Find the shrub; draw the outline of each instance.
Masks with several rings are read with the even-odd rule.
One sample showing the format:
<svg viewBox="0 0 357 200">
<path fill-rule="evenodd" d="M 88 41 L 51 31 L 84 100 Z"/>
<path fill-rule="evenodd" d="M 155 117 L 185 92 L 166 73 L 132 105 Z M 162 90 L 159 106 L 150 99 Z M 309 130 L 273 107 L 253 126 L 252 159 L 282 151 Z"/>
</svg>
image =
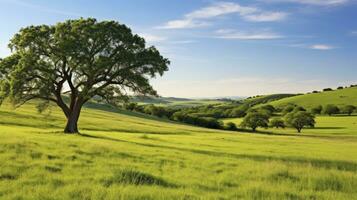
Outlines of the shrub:
<svg viewBox="0 0 357 200">
<path fill-rule="evenodd" d="M 334 114 L 338 114 L 339 112 L 339 108 L 336 106 L 332 104 L 329 104 L 324 107 L 322 112 L 324 113 L 322 114 L 326 114 L 330 116 Z"/>
<path fill-rule="evenodd" d="M 234 117 L 232 118 L 236 117 L 241 118 L 239 117 L 244 117 L 246 114 L 246 110 L 243 108 L 237 107 L 239 108 L 235 108 L 230 112 L 229 117 Z"/>
<path fill-rule="evenodd" d="M 283 109 L 283 113 L 284 115 L 293 111 L 295 107 L 294 105 L 289 105 L 285 106 L 285 108 Z"/>
<path fill-rule="evenodd" d="M 356 109 L 356 107 L 352 105 L 346 105 L 341 108 L 341 113 L 351 115 Z"/>
<path fill-rule="evenodd" d="M 332 91 L 334 90 L 330 88 L 326 88 L 322 90 L 325 92 L 328 91 Z"/>
<path fill-rule="evenodd" d="M 284 121 L 282 119 L 278 118 L 275 118 L 271 120 L 270 123 L 270 127 L 280 128 L 284 128 L 286 127 Z"/>
<path fill-rule="evenodd" d="M 227 122 L 229 123 L 226 123 L 224 128 L 227 130 L 234 130 L 232 131 L 237 130 L 237 128 L 236 124 L 232 122 Z"/>
<path fill-rule="evenodd" d="M 323 107 L 321 105 L 317 105 L 319 106 L 316 106 L 311 109 L 311 113 L 314 114 L 321 114 Z"/>
</svg>

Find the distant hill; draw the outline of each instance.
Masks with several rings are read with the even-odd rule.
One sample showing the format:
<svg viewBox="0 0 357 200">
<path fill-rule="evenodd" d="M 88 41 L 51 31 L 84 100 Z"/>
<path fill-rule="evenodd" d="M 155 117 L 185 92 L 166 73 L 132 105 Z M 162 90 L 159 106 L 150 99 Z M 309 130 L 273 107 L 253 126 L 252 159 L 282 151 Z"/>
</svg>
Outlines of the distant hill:
<svg viewBox="0 0 357 200">
<path fill-rule="evenodd" d="M 130 102 L 135 102 L 139 104 L 153 104 L 163 106 L 184 107 L 190 107 L 204 105 L 211 104 L 215 104 L 227 102 L 227 99 L 190 99 L 186 98 L 168 97 L 148 97 L 136 96 L 131 98 Z"/>
<path fill-rule="evenodd" d="M 349 87 L 351 88 L 347 88 L 336 90 L 317 93 L 313 93 L 301 95 L 285 98 L 267 103 L 276 107 L 283 106 L 289 104 L 294 104 L 305 107 L 306 108 L 311 108 L 318 105 L 322 105 L 323 106 L 328 104 L 345 105 L 349 104 L 357 106 L 357 87 Z"/>
<path fill-rule="evenodd" d="M 271 95 L 266 95 L 250 97 L 244 100 L 243 102 L 248 105 L 253 106 L 260 104 L 263 104 L 279 100 L 284 99 L 289 97 L 293 97 L 297 95 L 298 94 L 273 94 Z"/>
</svg>

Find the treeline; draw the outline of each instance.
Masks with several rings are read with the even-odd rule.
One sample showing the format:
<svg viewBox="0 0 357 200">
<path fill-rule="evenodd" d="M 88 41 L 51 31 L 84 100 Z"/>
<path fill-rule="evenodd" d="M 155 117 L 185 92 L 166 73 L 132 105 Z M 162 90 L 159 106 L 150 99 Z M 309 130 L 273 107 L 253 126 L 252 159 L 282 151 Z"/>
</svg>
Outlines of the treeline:
<svg viewBox="0 0 357 200">
<path fill-rule="evenodd" d="M 156 106 L 152 104 L 148 105 L 139 105 L 136 103 L 129 103 L 124 105 L 125 109 L 151 115 L 197 126 L 215 129 L 234 130 L 240 129 L 233 123 L 229 123 L 223 124 L 219 119 L 226 118 L 243 118 L 243 122 L 239 126 L 244 129 L 249 127 L 253 132 L 259 127 L 266 128 L 271 127 L 280 128 L 291 127 L 296 128 L 299 133 L 304 127 L 314 127 L 315 121 L 315 115 L 325 114 L 331 116 L 331 115 L 342 114 L 350 115 L 354 112 L 357 111 L 355 106 L 351 105 L 338 106 L 331 104 L 324 106 L 316 106 L 308 110 L 301 106 L 291 104 L 283 106 L 277 107 L 270 105 L 266 105 L 254 107 L 246 102 L 238 101 L 230 104 L 211 105 L 181 108 Z"/>
<path fill-rule="evenodd" d="M 208 111 L 208 108 L 199 107 L 194 109 L 188 108 L 179 108 L 165 107 L 152 105 L 139 105 L 136 103 L 129 103 L 124 105 L 124 108 L 128 110 L 139 112 L 155 116 L 185 123 L 197 126 L 216 129 L 223 129 L 225 128 L 222 122 L 219 121 L 218 118 L 212 117 L 208 117 L 212 115 L 219 117 L 216 112 L 210 112 L 204 113 Z"/>
</svg>

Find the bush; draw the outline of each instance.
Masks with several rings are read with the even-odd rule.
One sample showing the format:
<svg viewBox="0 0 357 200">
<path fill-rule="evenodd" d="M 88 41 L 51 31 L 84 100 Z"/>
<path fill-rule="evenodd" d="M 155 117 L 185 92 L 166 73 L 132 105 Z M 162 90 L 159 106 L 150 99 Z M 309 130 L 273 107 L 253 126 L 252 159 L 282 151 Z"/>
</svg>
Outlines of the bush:
<svg viewBox="0 0 357 200">
<path fill-rule="evenodd" d="M 350 115 L 356 110 L 356 107 L 352 105 L 346 105 L 341 108 L 341 113 L 345 114 Z"/>
<path fill-rule="evenodd" d="M 240 118 L 245 116 L 246 114 L 246 110 L 243 108 L 237 107 L 239 108 L 235 108 L 232 110 L 231 111 L 229 115 L 229 117 L 236 118 L 236 117 Z"/>
<path fill-rule="evenodd" d="M 275 118 L 271 120 L 270 123 L 270 127 L 279 128 L 284 128 L 286 127 L 284 122 L 283 120 L 278 118 Z"/>
<path fill-rule="evenodd" d="M 131 102 L 131 103 L 124 104 L 124 108 L 127 110 L 133 111 L 137 108 L 138 104 L 136 103 Z"/>
<path fill-rule="evenodd" d="M 247 127 L 251 128 L 255 133 L 256 129 L 256 128 L 260 127 L 267 128 L 268 126 L 269 120 L 269 116 L 266 115 L 262 113 L 256 112 L 250 112 L 244 117 L 243 121 L 240 126 L 244 128 Z"/>
<path fill-rule="evenodd" d="M 305 111 L 299 111 L 297 112 L 293 112 L 286 115 L 285 120 L 286 124 L 296 129 L 297 129 L 298 133 L 300 133 L 303 128 L 307 126 L 310 127 L 314 127 L 315 125 L 315 117 L 311 114 Z"/>
<path fill-rule="evenodd" d="M 321 105 L 317 105 L 319 106 L 316 106 L 311 109 L 311 113 L 314 114 L 321 114 L 323 107 Z"/>
<path fill-rule="evenodd" d="M 336 89 L 339 90 L 344 89 L 344 87 L 342 86 L 340 86 Z"/>
<path fill-rule="evenodd" d="M 325 92 L 328 91 L 332 91 L 334 90 L 330 88 L 326 88 L 322 90 Z"/>
<path fill-rule="evenodd" d="M 293 112 L 303 111 L 307 111 L 306 110 L 304 107 L 300 106 L 296 106 L 293 110 Z"/>
<path fill-rule="evenodd" d="M 237 130 L 237 128 L 236 124 L 232 122 L 227 122 L 229 123 L 226 123 L 224 128 L 227 130 L 233 130 L 231 131 Z"/>
<path fill-rule="evenodd" d="M 285 108 L 283 109 L 283 113 L 284 115 L 293 111 L 295 107 L 294 105 L 289 105 L 285 106 Z"/>
<path fill-rule="evenodd" d="M 327 104 L 329 105 L 326 105 L 323 109 L 322 113 L 325 114 L 329 115 L 330 116 L 334 114 L 338 114 L 339 112 L 339 108 L 336 106 L 332 104 Z"/>
</svg>

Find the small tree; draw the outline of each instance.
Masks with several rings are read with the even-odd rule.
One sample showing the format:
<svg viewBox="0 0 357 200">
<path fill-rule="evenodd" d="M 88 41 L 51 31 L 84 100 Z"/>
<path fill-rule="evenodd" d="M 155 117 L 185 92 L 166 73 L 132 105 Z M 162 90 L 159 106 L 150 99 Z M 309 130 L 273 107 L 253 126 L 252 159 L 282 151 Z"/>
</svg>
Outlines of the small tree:
<svg viewBox="0 0 357 200">
<path fill-rule="evenodd" d="M 352 105 L 346 105 L 342 107 L 341 110 L 342 113 L 347 114 L 350 116 L 356 109 L 356 107 Z"/>
<path fill-rule="evenodd" d="M 326 105 L 323 109 L 323 114 L 326 114 L 330 116 L 334 114 L 338 114 L 340 110 L 339 109 L 336 105 L 330 104 Z"/>
<path fill-rule="evenodd" d="M 282 119 L 278 118 L 275 118 L 271 120 L 270 123 L 270 127 L 280 128 L 284 128 L 286 127 L 284 121 Z"/>
<path fill-rule="evenodd" d="M 311 109 L 311 113 L 314 114 L 321 114 L 323 107 L 321 105 L 317 105 L 319 106 L 316 106 Z"/>
<path fill-rule="evenodd" d="M 299 111 L 297 112 L 293 112 L 286 115 L 285 120 L 288 125 L 294 128 L 300 133 L 303 128 L 306 127 L 314 127 L 315 125 L 315 117 L 311 114 L 309 112 L 303 111 Z"/>
<path fill-rule="evenodd" d="M 268 126 L 269 120 L 269 116 L 266 115 L 258 112 L 249 112 L 244 118 L 240 126 L 244 128 L 247 127 L 251 128 L 255 133 L 256 129 L 256 128 L 260 127 L 267 128 Z"/>
</svg>

